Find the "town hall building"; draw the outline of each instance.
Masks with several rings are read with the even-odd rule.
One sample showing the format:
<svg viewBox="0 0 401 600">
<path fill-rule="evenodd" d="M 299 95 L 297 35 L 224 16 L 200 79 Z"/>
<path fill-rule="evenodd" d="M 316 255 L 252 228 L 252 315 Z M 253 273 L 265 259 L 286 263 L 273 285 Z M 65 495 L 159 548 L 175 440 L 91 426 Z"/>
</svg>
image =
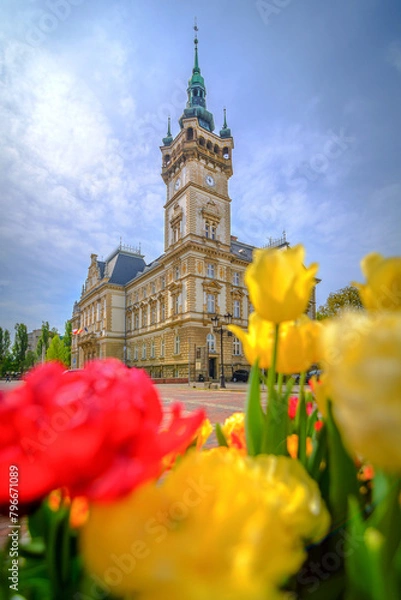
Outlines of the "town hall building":
<svg viewBox="0 0 401 600">
<path fill-rule="evenodd" d="M 187 87 L 188 101 L 179 122 L 180 130 L 174 139 L 171 134 L 169 120 L 167 136 L 162 140 L 162 177 L 166 187 L 166 201 L 164 207 L 164 253 L 148 265 L 139 250 L 122 244 L 102 262 L 93 253 L 80 300 L 75 303 L 72 318 L 73 337 L 71 367 L 78 368 L 92 358 L 117 357 L 128 365 L 145 369 L 154 379 L 213 380 L 224 375 L 228 380 L 238 368 L 249 368 L 239 340 L 225 329 L 229 322 L 247 329 L 248 317 L 252 309 L 244 280 L 244 273 L 252 258 L 254 246 L 240 241 L 231 234 L 231 199 L 229 195 L 228 182 L 233 173 L 232 156 L 234 141 L 224 113 L 223 128 L 216 134 L 213 116 L 206 108 L 206 88 L 198 62 L 198 41 L 195 36 L 195 54 L 193 70 Z M 271 245 L 288 246 L 285 235 Z M 315 311 L 314 291 L 308 312 L 313 316 Z"/>
</svg>

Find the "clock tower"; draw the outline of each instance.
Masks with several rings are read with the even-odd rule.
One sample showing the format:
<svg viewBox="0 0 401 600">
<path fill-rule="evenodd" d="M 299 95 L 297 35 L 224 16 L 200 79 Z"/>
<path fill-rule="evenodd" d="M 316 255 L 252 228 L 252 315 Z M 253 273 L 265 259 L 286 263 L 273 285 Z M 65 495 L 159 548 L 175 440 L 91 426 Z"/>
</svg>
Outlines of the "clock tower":
<svg viewBox="0 0 401 600">
<path fill-rule="evenodd" d="M 217 245 L 222 249 L 229 251 L 231 237 L 230 198 L 228 192 L 228 180 L 233 175 L 232 162 L 232 152 L 234 145 L 230 130 L 227 126 L 225 108 L 223 127 L 218 136 L 214 131 L 214 117 L 206 108 L 206 89 L 199 65 L 197 29 L 195 24 L 194 54 L 194 64 L 187 88 L 188 99 L 182 115 L 179 120 L 180 130 L 176 137 L 172 138 L 170 119 L 168 125 L 168 131 L 161 147 L 162 157 L 162 176 L 167 188 L 165 210 L 165 252 L 172 251 L 187 242 Z"/>
</svg>

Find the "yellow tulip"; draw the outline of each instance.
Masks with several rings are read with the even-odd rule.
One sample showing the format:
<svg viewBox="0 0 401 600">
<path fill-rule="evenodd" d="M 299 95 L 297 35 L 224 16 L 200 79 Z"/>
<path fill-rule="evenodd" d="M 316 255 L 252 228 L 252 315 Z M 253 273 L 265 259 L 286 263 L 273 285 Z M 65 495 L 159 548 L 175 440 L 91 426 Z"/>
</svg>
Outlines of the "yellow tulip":
<svg viewBox="0 0 401 600">
<path fill-rule="evenodd" d="M 271 323 L 261 318 L 257 313 L 253 312 L 249 318 L 247 331 L 235 325 L 229 325 L 228 328 L 241 341 L 246 358 L 249 364 L 252 365 L 259 359 L 259 367 L 263 369 L 269 368 L 272 358 L 272 348 L 274 336 L 274 327 Z"/>
<path fill-rule="evenodd" d="M 318 340 L 321 333 L 322 327 L 321 323 L 317 321 L 313 321 L 304 315 L 295 322 L 280 325 L 277 363 L 276 368 L 278 373 L 289 374 L 306 371 L 311 365 L 319 361 L 320 357 Z"/>
<path fill-rule="evenodd" d="M 295 322 L 287 322 L 280 324 L 279 333 L 278 352 L 276 368 L 278 373 L 289 374 L 304 371 L 319 360 L 318 340 L 322 327 L 321 322 L 313 321 L 304 315 Z M 270 322 L 263 319 L 256 313 L 252 313 L 249 319 L 248 332 L 235 325 L 228 326 L 230 330 L 241 340 L 247 361 L 252 365 L 259 359 L 259 368 L 266 369 L 270 367 L 272 359 L 272 349 L 274 338 L 274 325 Z"/>
<path fill-rule="evenodd" d="M 246 452 L 245 421 L 245 412 L 235 412 L 226 418 L 221 428 L 227 442 L 228 446 Z"/>
<path fill-rule="evenodd" d="M 387 259 L 377 253 L 370 253 L 361 262 L 361 268 L 366 280 L 366 284 L 353 283 L 358 288 L 363 305 L 370 310 L 401 310 L 401 257 L 392 257 Z"/>
<path fill-rule="evenodd" d="M 258 600 L 265 598 L 277 600 L 289 597 L 279 589 L 287 578 L 298 571 L 306 557 L 305 545 L 309 542 L 318 541 L 326 534 L 329 526 L 329 514 L 321 498 L 318 487 L 299 462 L 289 458 L 263 455 L 251 458 L 227 447 L 203 452 L 192 451 L 161 481 L 144 484 L 131 496 L 115 503 L 92 505 L 88 521 L 81 531 L 82 552 L 88 571 L 99 577 L 113 594 L 134 596 L 146 600 L 165 598 L 172 600 L 209 600 L 214 597 L 223 600 Z"/>
<path fill-rule="evenodd" d="M 257 313 L 263 318 L 276 324 L 281 322 L 295 320 L 306 311 L 315 281 L 315 276 L 319 266 L 314 262 L 308 269 L 303 265 L 305 250 L 302 244 L 285 250 L 275 249 L 265 249 L 255 250 L 253 261 L 248 267 L 245 273 L 245 281 L 248 288 L 251 301 Z"/>
<path fill-rule="evenodd" d="M 401 313 L 397 312 L 377 313 L 345 313 L 341 318 L 332 320 L 325 325 L 321 339 L 325 379 L 333 404 L 333 412 L 345 444 L 351 452 L 360 456 L 384 470 L 401 474 L 401 446 L 400 442 L 401 422 Z"/>
</svg>

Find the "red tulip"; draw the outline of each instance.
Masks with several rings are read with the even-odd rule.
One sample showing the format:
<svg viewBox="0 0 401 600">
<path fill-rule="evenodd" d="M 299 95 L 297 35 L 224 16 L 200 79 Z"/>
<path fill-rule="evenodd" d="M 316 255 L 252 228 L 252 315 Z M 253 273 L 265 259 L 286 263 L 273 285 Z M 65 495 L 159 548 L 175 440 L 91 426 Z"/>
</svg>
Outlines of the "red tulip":
<svg viewBox="0 0 401 600">
<path fill-rule="evenodd" d="M 66 486 L 72 497 L 78 495 L 98 500 L 108 501 L 124 495 L 146 480 L 157 477 L 161 471 L 163 457 L 173 451 L 182 453 L 189 444 L 206 415 L 200 410 L 184 418 L 179 404 L 174 407 L 168 428 L 162 432 L 160 428 L 163 417 L 163 411 L 157 391 L 144 371 L 128 368 L 116 359 L 93 360 L 81 370 L 64 373 L 64 367 L 56 363 L 47 363 L 32 370 L 22 385 L 0 396 L 0 504 L 6 504 L 9 498 L 9 474 L 11 465 L 18 466 L 18 484 L 19 502 L 23 504 L 40 499 L 54 489 Z"/>
</svg>

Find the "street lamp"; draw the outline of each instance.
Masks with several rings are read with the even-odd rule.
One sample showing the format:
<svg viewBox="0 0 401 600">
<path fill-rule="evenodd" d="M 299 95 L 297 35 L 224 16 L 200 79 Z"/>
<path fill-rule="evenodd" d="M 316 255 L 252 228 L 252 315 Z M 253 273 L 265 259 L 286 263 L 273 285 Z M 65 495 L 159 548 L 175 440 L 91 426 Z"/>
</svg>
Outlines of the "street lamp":
<svg viewBox="0 0 401 600">
<path fill-rule="evenodd" d="M 213 325 L 213 329 L 215 333 L 220 333 L 220 365 L 221 369 L 220 382 L 220 388 L 226 388 L 225 378 L 224 373 L 224 368 L 223 337 L 224 332 L 223 325 L 227 325 L 231 323 L 232 315 L 229 313 L 227 313 L 221 317 L 218 314 L 211 318 Z M 225 319 L 219 327 L 220 318 Z"/>
</svg>

